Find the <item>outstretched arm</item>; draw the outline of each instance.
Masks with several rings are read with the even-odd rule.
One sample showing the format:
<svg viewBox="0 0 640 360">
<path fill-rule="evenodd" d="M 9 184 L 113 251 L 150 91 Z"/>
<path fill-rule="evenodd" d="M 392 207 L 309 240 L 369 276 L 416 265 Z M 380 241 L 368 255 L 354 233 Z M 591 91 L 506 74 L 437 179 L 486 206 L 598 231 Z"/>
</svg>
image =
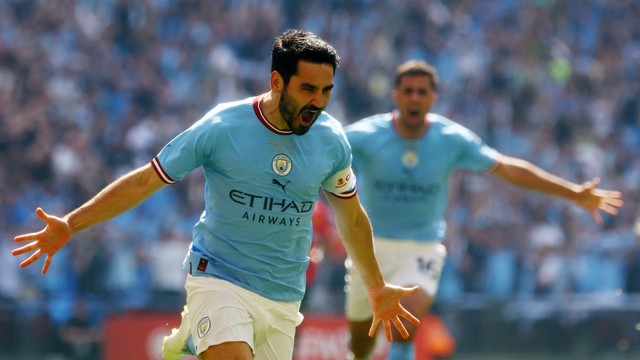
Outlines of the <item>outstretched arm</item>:
<svg viewBox="0 0 640 360">
<path fill-rule="evenodd" d="M 576 184 L 555 175 L 549 173 L 525 160 L 520 159 L 503 155 L 497 168 L 495 174 L 509 183 L 516 186 L 541 192 L 547 194 L 564 198 L 573 202 L 577 205 L 582 207 L 591 213 L 594 219 L 598 224 L 602 223 L 602 219 L 600 215 L 599 211 L 603 211 L 611 215 L 617 215 L 620 207 L 623 206 L 622 195 L 619 191 L 604 190 L 597 188 L 600 181 L 598 178 L 580 184 Z"/>
<path fill-rule="evenodd" d="M 12 255 L 19 255 L 30 252 L 34 252 L 19 265 L 23 268 L 38 260 L 43 254 L 47 254 L 42 270 L 43 275 L 47 272 L 54 254 L 64 246 L 73 234 L 100 222 L 110 219 L 136 206 L 160 189 L 166 185 L 155 172 L 150 163 L 127 174 L 113 182 L 84 204 L 78 208 L 62 218 L 49 215 L 40 208 L 36 210 L 37 216 L 46 223 L 45 228 L 38 232 L 15 236 L 14 242 L 32 241 L 30 243 L 12 251 Z"/>
<path fill-rule="evenodd" d="M 371 223 L 360 203 L 357 195 L 348 199 L 339 198 L 331 194 L 327 194 L 326 198 L 334 210 L 337 229 L 344 243 L 348 254 L 361 275 L 364 283 L 368 290 L 368 296 L 374 314 L 369 336 L 373 336 L 379 324 L 382 323 L 388 341 L 392 341 L 391 322 L 405 339 L 410 335 L 398 317 L 403 317 L 416 326 L 420 323 L 418 319 L 401 306 L 399 297 L 415 293 L 419 287 L 404 288 L 386 284 L 380 272 L 374 250 Z"/>
</svg>

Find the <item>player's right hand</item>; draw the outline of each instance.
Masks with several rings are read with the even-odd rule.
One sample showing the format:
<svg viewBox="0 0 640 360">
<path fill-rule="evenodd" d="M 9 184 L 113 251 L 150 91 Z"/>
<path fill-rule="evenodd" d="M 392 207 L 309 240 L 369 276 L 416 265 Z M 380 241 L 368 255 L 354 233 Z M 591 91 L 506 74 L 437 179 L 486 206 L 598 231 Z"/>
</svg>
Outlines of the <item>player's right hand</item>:
<svg viewBox="0 0 640 360">
<path fill-rule="evenodd" d="M 72 231 L 66 220 L 46 214 L 41 208 L 35 209 L 38 217 L 47 223 L 44 229 L 38 232 L 21 235 L 14 237 L 14 242 L 18 243 L 27 241 L 31 241 L 30 243 L 12 251 L 12 255 L 15 256 L 34 251 L 29 257 L 20 264 L 20 268 L 24 268 L 35 262 L 44 254 L 46 254 L 45 262 L 42 268 L 42 274 L 46 274 L 53 258 L 54 254 L 64 246 L 72 235 Z"/>
</svg>

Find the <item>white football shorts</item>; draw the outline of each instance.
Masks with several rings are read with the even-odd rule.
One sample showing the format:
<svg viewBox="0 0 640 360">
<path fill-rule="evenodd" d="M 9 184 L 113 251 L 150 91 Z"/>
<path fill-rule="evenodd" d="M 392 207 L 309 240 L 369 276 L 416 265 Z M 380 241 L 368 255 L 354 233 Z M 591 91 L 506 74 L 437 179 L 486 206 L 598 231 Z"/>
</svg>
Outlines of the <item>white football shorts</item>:
<svg viewBox="0 0 640 360">
<path fill-rule="evenodd" d="M 376 256 L 383 276 L 387 283 L 399 286 L 418 286 L 433 298 L 437 292 L 442 270 L 447 253 L 445 246 L 438 241 L 426 242 L 421 242 L 409 240 L 393 240 L 385 238 L 375 238 L 375 245 Z M 346 282 L 346 318 L 351 321 L 364 321 L 372 318 L 373 314 L 368 298 L 367 291 L 356 268 L 348 258 L 346 264 L 347 271 Z"/>
<path fill-rule="evenodd" d="M 226 281 L 210 277 L 196 277 L 188 274 L 185 287 L 187 292 L 187 305 L 189 310 L 190 326 L 193 343 L 196 349 L 196 353 L 200 354 L 210 346 L 233 341 L 244 341 L 252 348 L 256 359 L 291 359 L 293 355 L 295 334 L 296 328 L 303 320 L 303 315 L 299 312 L 300 302 L 280 302 L 271 300 Z"/>
</svg>

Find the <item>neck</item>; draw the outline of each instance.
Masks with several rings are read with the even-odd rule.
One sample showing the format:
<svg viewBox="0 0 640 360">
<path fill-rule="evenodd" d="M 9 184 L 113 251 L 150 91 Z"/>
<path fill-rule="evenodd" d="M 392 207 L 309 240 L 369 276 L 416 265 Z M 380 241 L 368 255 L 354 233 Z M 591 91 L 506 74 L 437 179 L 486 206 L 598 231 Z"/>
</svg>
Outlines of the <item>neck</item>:
<svg viewBox="0 0 640 360">
<path fill-rule="evenodd" d="M 279 107 L 279 98 L 273 94 L 274 93 L 270 91 L 262 95 L 259 105 L 262 112 L 267 121 L 275 127 L 280 130 L 289 130 L 288 126 L 285 122 L 280 112 Z"/>
<path fill-rule="evenodd" d="M 392 120 L 397 131 L 399 135 L 405 138 L 412 139 L 416 139 L 422 137 L 426 132 L 429 124 L 426 114 L 422 122 L 419 123 L 414 126 L 408 126 L 406 121 L 402 121 L 401 115 L 398 111 L 394 111 L 392 116 Z"/>
</svg>

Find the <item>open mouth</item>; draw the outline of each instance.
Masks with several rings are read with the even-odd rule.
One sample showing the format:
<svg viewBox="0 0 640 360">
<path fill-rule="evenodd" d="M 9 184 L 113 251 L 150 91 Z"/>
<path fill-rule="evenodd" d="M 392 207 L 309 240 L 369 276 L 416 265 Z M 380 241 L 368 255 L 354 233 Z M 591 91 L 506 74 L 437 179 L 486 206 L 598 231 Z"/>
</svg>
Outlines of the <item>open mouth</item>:
<svg viewBox="0 0 640 360">
<path fill-rule="evenodd" d="M 310 126 L 314 121 L 318 115 L 319 111 L 306 110 L 301 113 L 301 116 L 302 124 L 306 126 Z"/>
</svg>

